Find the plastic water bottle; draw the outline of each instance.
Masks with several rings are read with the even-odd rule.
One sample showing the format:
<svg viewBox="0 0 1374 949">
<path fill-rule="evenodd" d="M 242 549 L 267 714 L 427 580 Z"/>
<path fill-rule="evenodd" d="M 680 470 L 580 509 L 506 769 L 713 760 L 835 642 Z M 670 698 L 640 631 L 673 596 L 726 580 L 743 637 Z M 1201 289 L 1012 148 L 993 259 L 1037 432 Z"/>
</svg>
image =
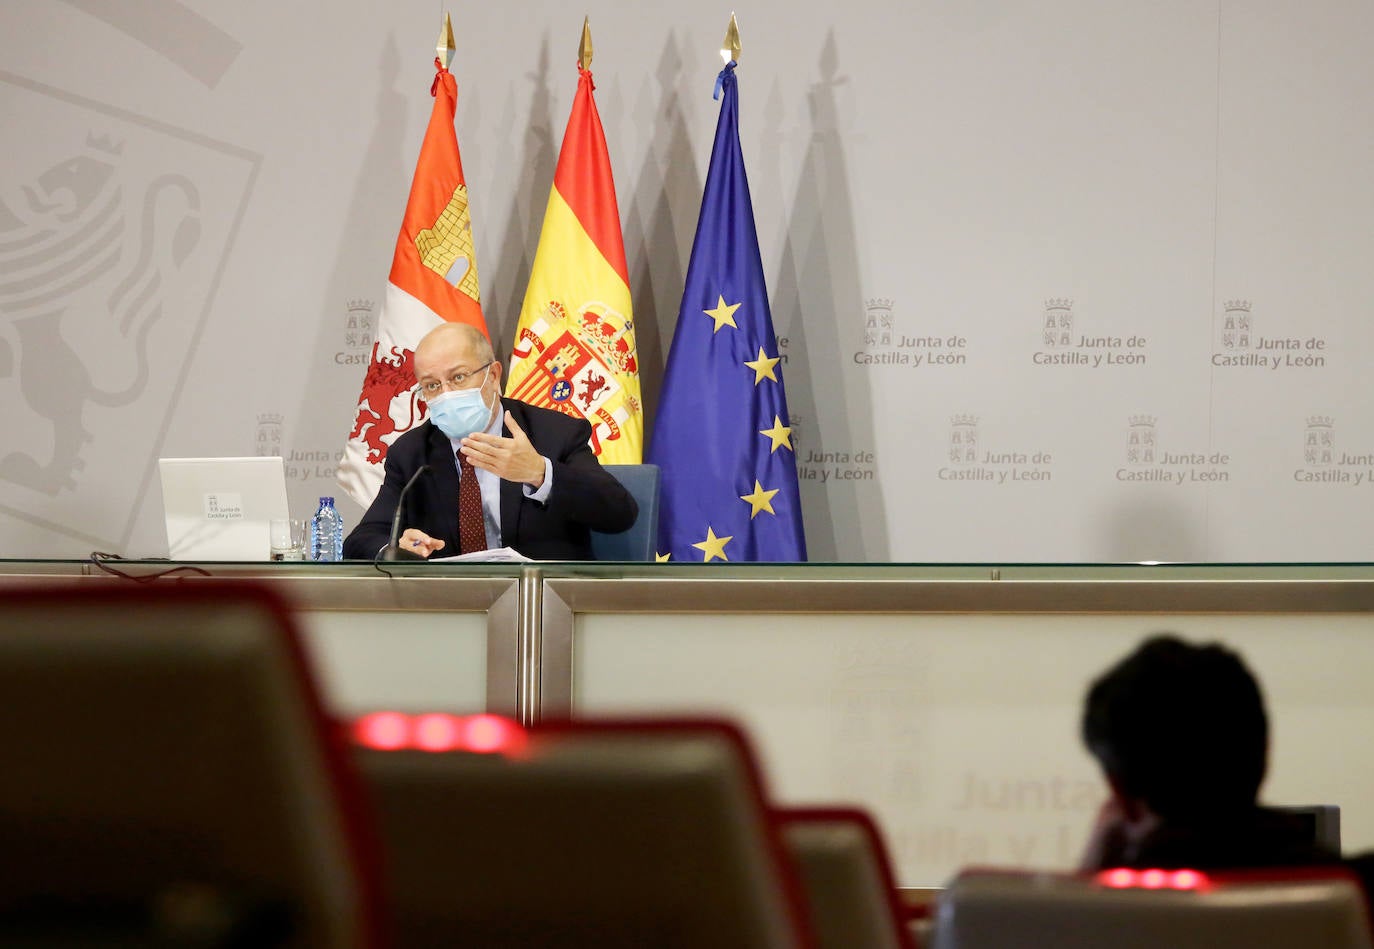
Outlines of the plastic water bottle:
<svg viewBox="0 0 1374 949">
<path fill-rule="evenodd" d="M 333 562 L 342 560 L 343 520 L 335 508 L 333 497 L 320 497 L 319 507 L 310 523 L 309 554 L 311 561 Z"/>
</svg>

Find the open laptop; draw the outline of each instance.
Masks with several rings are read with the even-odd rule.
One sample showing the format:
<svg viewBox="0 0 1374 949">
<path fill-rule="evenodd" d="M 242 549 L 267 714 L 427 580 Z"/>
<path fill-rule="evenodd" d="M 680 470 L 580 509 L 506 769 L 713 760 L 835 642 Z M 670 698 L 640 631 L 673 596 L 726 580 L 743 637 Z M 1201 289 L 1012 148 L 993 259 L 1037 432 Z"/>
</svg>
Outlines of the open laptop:
<svg viewBox="0 0 1374 949">
<path fill-rule="evenodd" d="M 174 560 L 269 560 L 270 551 L 270 520 L 289 517 L 283 460 L 278 456 L 260 457 L 194 458 L 159 458 L 169 557 Z"/>
</svg>

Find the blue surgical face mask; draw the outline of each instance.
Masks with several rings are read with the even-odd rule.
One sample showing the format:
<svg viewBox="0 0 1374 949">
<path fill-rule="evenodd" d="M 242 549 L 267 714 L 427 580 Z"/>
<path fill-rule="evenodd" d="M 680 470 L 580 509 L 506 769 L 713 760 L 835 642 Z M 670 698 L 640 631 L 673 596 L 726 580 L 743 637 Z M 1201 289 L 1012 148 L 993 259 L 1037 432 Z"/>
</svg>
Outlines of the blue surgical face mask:
<svg viewBox="0 0 1374 949">
<path fill-rule="evenodd" d="M 491 419 L 491 407 L 486 404 L 482 394 L 489 368 L 480 387 L 461 390 L 447 390 L 428 402 L 429 418 L 449 439 L 459 439 L 486 428 Z"/>
</svg>

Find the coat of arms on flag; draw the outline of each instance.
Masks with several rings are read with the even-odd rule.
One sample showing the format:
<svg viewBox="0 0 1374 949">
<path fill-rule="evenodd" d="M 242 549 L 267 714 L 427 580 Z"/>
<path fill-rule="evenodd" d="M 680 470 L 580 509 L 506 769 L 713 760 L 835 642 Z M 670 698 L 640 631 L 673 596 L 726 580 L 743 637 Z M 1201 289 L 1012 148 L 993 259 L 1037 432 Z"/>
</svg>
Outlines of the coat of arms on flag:
<svg viewBox="0 0 1374 949">
<path fill-rule="evenodd" d="M 527 374 L 507 392 L 509 396 L 535 405 L 586 418 L 593 425 L 592 448 L 599 453 L 600 442 L 619 440 L 624 422 L 642 411 L 636 393 L 629 392 L 621 380 L 627 376 L 637 376 L 636 348 L 631 321 L 606 304 L 595 301 L 582 305 L 580 314 L 570 317 L 558 301 L 550 301 L 541 316 L 529 325 L 521 327 L 513 349 L 513 357 L 529 367 Z"/>
</svg>

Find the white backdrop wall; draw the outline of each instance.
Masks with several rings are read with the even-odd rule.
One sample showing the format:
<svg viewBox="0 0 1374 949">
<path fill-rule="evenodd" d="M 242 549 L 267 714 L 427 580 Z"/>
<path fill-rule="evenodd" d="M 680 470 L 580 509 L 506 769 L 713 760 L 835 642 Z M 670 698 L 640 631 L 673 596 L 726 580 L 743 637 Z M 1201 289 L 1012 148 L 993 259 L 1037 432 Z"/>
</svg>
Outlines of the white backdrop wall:
<svg viewBox="0 0 1374 949">
<path fill-rule="evenodd" d="M 740 71 L 743 139 L 794 419 L 812 559 L 861 561 L 1368 560 L 1374 473 L 1374 416 L 1359 383 L 1374 340 L 1374 57 L 1374 9 L 1365 0 L 1224 0 L 848 3 L 736 0 L 744 47 Z M 331 472 L 352 420 L 365 357 L 430 99 L 432 48 L 442 8 L 431 0 L 212 4 L 203 0 L 28 0 L 0 5 L 0 426 L 0 555 L 70 557 L 101 549 L 135 556 L 165 554 L 157 456 L 282 453 L 299 513 L 334 489 Z M 599 105 L 612 152 L 637 317 L 650 437 L 716 117 L 711 91 L 729 6 L 590 1 Z M 509 346 L 575 84 L 575 54 L 584 8 L 530 0 L 456 8 L 459 137 L 469 184 L 484 302 L 493 335 Z"/>
</svg>

